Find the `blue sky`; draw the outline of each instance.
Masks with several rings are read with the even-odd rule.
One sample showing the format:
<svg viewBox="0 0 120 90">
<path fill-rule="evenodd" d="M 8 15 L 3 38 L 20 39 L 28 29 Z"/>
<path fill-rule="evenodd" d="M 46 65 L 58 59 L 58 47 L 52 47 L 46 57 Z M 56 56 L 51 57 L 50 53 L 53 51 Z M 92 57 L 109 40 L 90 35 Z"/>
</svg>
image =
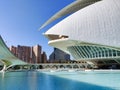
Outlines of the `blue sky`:
<svg viewBox="0 0 120 90">
<path fill-rule="evenodd" d="M 33 46 L 37 44 L 41 45 L 43 50 L 44 51 L 48 54 L 46 55 L 50 55 L 50 54 L 53 50 L 53 48 L 49 46 L 48 45 L 48 41 L 42 34 L 47 30 L 54 24 L 57 22 L 53 22 L 55 23 L 49 25 L 43 29 L 39 31 L 38 32 L 39 27 L 53 15 L 58 11 L 67 5 L 74 1 L 75 0 L 0 0 L 0 34 L 3 38 L 8 47 L 9 47 L 12 45 L 16 46 L 18 45 Z"/>
</svg>

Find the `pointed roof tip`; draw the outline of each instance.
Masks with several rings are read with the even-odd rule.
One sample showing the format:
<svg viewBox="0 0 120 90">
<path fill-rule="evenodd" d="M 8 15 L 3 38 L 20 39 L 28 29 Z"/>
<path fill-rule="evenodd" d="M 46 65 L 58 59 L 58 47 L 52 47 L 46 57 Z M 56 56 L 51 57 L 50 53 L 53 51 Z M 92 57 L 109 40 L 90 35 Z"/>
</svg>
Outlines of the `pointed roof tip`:
<svg viewBox="0 0 120 90">
<path fill-rule="evenodd" d="M 48 25 L 49 24 L 45 24 L 48 22 L 46 22 L 41 26 L 40 27 L 38 30 L 39 31 L 44 28 L 44 27 Z"/>
<path fill-rule="evenodd" d="M 39 30 L 37 31 L 39 31 L 43 28 L 41 27 L 37 29 Z"/>
<path fill-rule="evenodd" d="M 43 27 L 42 26 L 38 28 L 38 31 L 40 31 Z"/>
<path fill-rule="evenodd" d="M 38 30 L 40 31 L 42 29 L 55 20 L 63 16 L 62 14 L 61 16 L 62 12 L 65 13 L 63 12 L 64 8 L 63 9 L 58 12 L 45 22 Z M 69 5 L 65 7 L 66 8 L 67 7 L 67 9 Z"/>
<path fill-rule="evenodd" d="M 38 32 L 39 31 L 45 27 L 42 26 L 38 28 Z"/>
</svg>

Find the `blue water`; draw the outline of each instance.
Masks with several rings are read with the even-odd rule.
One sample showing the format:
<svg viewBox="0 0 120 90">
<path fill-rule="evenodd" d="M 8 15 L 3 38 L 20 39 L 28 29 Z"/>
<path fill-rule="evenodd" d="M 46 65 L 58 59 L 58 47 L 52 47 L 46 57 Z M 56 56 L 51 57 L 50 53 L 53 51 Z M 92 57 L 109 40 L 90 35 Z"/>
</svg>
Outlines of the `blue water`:
<svg viewBox="0 0 120 90">
<path fill-rule="evenodd" d="M 26 72 L 12 72 L 0 73 L 0 90 L 120 90 L 120 72 L 86 72 L 41 72 L 30 71 Z"/>
</svg>

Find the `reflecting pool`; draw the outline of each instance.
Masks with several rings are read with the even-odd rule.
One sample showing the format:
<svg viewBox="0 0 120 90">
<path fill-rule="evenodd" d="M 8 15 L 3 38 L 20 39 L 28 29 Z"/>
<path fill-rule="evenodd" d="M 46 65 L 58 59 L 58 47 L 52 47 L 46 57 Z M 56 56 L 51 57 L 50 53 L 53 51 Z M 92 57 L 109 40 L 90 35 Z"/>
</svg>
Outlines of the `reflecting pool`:
<svg viewBox="0 0 120 90">
<path fill-rule="evenodd" d="M 69 72 L 65 71 L 57 72 L 47 72 L 29 71 L 23 72 L 12 72 L 0 73 L 0 90 L 120 90 L 120 71 L 115 71 L 117 72 L 112 71 L 108 72 L 86 72 L 82 71 L 78 72 Z"/>
</svg>

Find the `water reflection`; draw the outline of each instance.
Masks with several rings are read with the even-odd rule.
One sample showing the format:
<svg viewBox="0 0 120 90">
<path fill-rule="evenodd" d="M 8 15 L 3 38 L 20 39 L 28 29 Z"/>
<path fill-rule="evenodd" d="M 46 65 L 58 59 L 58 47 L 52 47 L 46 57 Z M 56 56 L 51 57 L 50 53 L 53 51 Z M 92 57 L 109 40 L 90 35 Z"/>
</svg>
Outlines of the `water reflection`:
<svg viewBox="0 0 120 90">
<path fill-rule="evenodd" d="M 47 74 L 38 72 L 8 72 L 3 75 L 1 72 L 0 75 L 0 90 L 116 90 L 108 87 L 105 87 L 91 84 L 85 83 L 78 81 L 68 79 L 59 77 L 52 75 Z M 69 78 L 69 75 L 68 76 Z"/>
</svg>

